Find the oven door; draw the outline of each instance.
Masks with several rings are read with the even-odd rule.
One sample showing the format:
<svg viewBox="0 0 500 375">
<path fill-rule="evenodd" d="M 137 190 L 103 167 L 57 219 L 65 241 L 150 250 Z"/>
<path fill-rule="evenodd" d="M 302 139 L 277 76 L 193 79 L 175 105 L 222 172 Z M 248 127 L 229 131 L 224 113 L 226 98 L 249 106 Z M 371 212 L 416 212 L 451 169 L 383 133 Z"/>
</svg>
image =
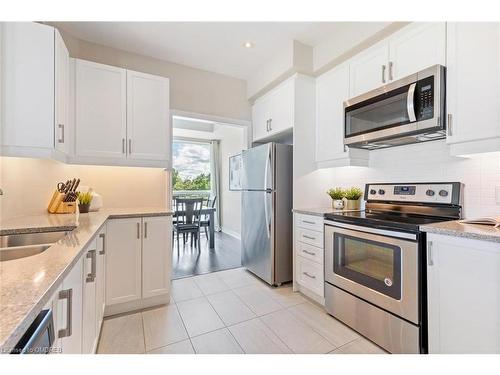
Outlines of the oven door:
<svg viewBox="0 0 500 375">
<path fill-rule="evenodd" d="M 388 231 L 334 222 L 330 222 L 325 227 L 325 281 L 377 306 L 414 323 L 419 324 L 419 286 L 418 269 L 419 249 L 417 239 L 415 234 Z"/>
</svg>

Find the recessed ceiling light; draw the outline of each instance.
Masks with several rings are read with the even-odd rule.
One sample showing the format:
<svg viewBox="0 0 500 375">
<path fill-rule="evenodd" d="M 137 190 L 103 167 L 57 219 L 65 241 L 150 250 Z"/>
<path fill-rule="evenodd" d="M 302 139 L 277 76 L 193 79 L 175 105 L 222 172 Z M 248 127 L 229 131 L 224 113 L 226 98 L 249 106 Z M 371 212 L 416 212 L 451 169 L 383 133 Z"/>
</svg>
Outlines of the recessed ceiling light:
<svg viewBox="0 0 500 375">
<path fill-rule="evenodd" d="M 242 45 L 246 48 L 253 48 L 254 46 L 255 45 L 251 42 L 248 41 L 246 42 Z"/>
</svg>

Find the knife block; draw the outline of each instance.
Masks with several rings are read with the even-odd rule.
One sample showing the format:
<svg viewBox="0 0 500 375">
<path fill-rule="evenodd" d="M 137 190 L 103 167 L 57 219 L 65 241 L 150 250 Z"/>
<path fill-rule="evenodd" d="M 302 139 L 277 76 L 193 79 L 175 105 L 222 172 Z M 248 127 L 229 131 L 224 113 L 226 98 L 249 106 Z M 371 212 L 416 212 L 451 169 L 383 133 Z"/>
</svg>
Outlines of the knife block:
<svg viewBox="0 0 500 375">
<path fill-rule="evenodd" d="M 65 194 L 60 192 L 56 190 L 53 195 L 50 201 L 47 209 L 49 213 L 56 214 L 71 214 L 76 212 L 77 201 L 69 202 L 62 202 L 66 196 Z"/>
</svg>

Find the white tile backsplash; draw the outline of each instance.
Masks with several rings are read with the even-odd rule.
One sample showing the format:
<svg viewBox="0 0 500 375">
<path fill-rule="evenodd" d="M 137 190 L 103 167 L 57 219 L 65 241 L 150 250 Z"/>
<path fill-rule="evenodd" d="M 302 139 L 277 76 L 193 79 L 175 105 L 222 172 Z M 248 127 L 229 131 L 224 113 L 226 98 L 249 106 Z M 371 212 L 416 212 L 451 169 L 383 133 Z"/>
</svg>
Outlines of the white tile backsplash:
<svg viewBox="0 0 500 375">
<path fill-rule="evenodd" d="M 363 188 L 366 183 L 383 182 L 423 182 L 456 181 L 464 183 L 464 217 L 472 217 L 490 215 L 500 216 L 500 204 L 495 201 L 495 187 L 500 185 L 500 152 L 476 155 L 468 157 L 451 157 L 448 148 L 444 140 L 404 146 L 370 152 L 370 167 L 343 167 L 323 169 L 319 169 L 296 180 L 295 185 L 296 196 L 294 200 L 296 207 L 313 207 L 330 205 L 331 201 L 326 192 L 329 188 L 337 186 L 345 187 L 356 186 Z"/>
</svg>

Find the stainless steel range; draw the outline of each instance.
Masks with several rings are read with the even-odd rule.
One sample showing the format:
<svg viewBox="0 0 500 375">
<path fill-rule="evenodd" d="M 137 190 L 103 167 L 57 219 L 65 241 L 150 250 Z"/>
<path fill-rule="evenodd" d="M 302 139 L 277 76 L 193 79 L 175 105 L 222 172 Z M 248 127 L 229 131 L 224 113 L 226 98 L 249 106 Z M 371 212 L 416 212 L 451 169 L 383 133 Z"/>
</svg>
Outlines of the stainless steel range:
<svg viewBox="0 0 500 375">
<path fill-rule="evenodd" d="M 367 184 L 365 189 L 366 211 L 327 214 L 325 221 L 325 299 L 328 312 L 391 353 L 427 353 L 425 249 L 425 233 L 419 231 L 419 225 L 461 218 L 461 184 L 457 182 L 447 183 Z"/>
</svg>

